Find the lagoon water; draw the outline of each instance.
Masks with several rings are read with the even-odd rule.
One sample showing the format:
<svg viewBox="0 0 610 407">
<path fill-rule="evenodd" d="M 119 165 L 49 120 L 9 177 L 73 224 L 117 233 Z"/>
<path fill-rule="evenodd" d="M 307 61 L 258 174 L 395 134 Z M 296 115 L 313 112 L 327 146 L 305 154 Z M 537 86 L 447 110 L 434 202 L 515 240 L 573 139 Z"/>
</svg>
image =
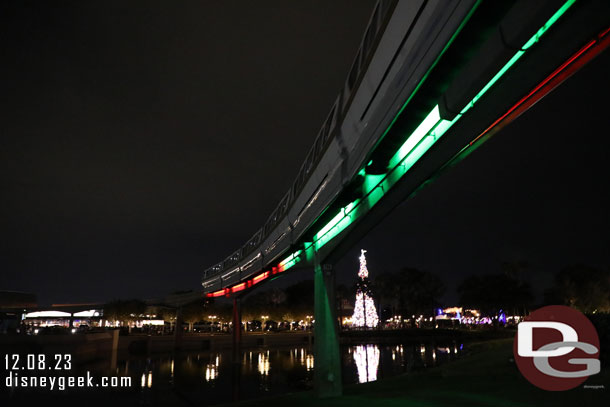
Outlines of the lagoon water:
<svg viewBox="0 0 610 407">
<path fill-rule="evenodd" d="M 214 405 L 228 402 L 310 390 L 313 385 L 313 372 L 315 361 L 312 347 L 297 346 L 281 348 L 255 348 L 242 351 L 239 363 L 233 363 L 231 351 L 162 354 L 119 361 L 116 368 L 111 372 L 105 362 L 82 367 L 71 374 L 77 374 L 89 370 L 94 377 L 109 376 L 131 377 L 131 387 L 123 389 L 67 389 L 61 392 L 47 390 L 34 392 L 18 389 L 8 398 L 17 406 L 43 399 L 46 403 L 54 399 L 63 405 L 164 406 Z M 368 344 L 342 347 L 342 379 L 345 384 L 369 382 L 400 374 L 415 374 L 423 369 L 443 363 L 460 356 L 464 346 L 458 343 L 443 346 L 413 343 L 398 345 L 384 345 Z"/>
<path fill-rule="evenodd" d="M 231 362 L 231 352 L 210 352 L 157 357 L 126 361 L 118 366 L 119 375 L 130 375 L 140 389 L 143 404 L 154 405 L 160 394 L 173 393 L 179 398 L 196 403 L 216 404 L 238 399 L 248 399 L 312 389 L 315 360 L 312 347 L 291 347 L 276 349 L 253 349 L 242 352 L 239 368 Z M 458 356 L 463 345 L 457 344 L 442 347 L 429 344 L 388 346 L 371 344 L 342 347 L 342 368 L 343 382 L 347 384 L 367 382 L 403 373 L 415 372 L 424 368 L 446 362 Z"/>
</svg>

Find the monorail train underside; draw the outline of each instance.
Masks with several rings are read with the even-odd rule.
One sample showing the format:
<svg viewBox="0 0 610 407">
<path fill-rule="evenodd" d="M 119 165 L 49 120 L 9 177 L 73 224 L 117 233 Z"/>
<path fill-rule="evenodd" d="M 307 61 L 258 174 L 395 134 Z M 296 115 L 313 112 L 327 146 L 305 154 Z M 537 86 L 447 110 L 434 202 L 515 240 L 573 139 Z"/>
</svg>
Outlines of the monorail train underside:
<svg viewBox="0 0 610 407">
<path fill-rule="evenodd" d="M 228 296 L 253 287 L 291 268 L 296 269 L 317 262 L 334 262 L 353 244 L 393 209 L 470 152 L 606 48 L 609 42 L 610 1 L 561 0 L 501 2 L 472 0 L 404 1 L 381 0 L 376 5 L 347 79 L 291 187 L 264 225 L 240 248 L 221 262 L 205 270 L 202 281 L 203 292 L 209 297 Z"/>
</svg>

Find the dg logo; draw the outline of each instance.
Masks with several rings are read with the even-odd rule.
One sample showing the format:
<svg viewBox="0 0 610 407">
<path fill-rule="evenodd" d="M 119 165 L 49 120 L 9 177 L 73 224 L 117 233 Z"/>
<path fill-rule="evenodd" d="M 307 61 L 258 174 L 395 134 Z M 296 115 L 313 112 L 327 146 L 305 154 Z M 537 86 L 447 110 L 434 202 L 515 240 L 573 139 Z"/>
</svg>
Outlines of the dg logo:
<svg viewBox="0 0 610 407">
<path fill-rule="evenodd" d="M 599 340 L 595 327 L 583 314 L 576 310 L 565 306 L 547 306 L 533 312 L 522 322 L 518 326 L 513 349 L 516 363 L 520 371 L 526 379 L 536 386 L 545 390 L 556 391 L 568 390 L 579 386 L 590 376 L 600 372 L 599 349 Z"/>
</svg>

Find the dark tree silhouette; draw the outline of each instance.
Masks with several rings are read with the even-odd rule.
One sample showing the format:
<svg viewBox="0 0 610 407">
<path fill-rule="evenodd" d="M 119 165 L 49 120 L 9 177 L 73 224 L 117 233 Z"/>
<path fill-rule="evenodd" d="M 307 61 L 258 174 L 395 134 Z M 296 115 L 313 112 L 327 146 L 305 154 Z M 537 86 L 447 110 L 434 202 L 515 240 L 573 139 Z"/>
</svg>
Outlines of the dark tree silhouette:
<svg viewBox="0 0 610 407">
<path fill-rule="evenodd" d="M 104 318 L 107 320 L 116 320 L 124 324 L 129 321 L 136 320 L 146 311 L 146 305 L 143 301 L 135 299 L 130 300 L 118 300 L 112 301 L 104 305 Z"/>
<path fill-rule="evenodd" d="M 445 285 L 438 276 L 430 272 L 418 270 L 414 268 L 405 268 L 395 273 L 384 273 L 379 275 L 375 280 L 375 294 L 383 305 L 388 306 L 392 309 L 392 314 L 413 315 L 432 315 L 434 312 L 434 308 L 440 305 L 440 298 L 443 294 L 445 290 Z"/>
<path fill-rule="evenodd" d="M 182 317 L 184 321 L 188 323 L 189 327 L 189 332 L 192 332 L 194 323 L 205 320 L 207 315 L 204 301 L 196 301 L 189 304 L 184 305 L 182 309 Z"/>
<path fill-rule="evenodd" d="M 458 292 L 460 296 L 460 305 L 464 307 L 480 309 L 484 315 L 495 315 L 501 310 L 507 311 L 518 314 L 525 313 L 527 308 L 532 304 L 533 296 L 529 284 L 518 280 L 518 279 L 506 274 L 489 274 L 485 275 L 474 275 L 466 278 L 458 287 Z"/>
<path fill-rule="evenodd" d="M 414 268 L 404 268 L 397 273 L 398 290 L 400 309 L 408 315 L 434 315 L 434 309 L 440 305 L 440 298 L 445 291 L 445 285 L 437 275 L 427 271 L 421 271 Z"/>
<path fill-rule="evenodd" d="M 346 285 L 342 284 L 338 284 L 335 288 L 335 292 L 337 312 L 339 319 L 339 326 L 342 326 L 341 319 L 344 315 L 344 305 L 343 307 L 344 302 L 350 298 L 350 293 Z"/>
<path fill-rule="evenodd" d="M 260 320 L 263 314 L 269 316 L 271 320 L 280 321 L 286 319 L 305 319 L 306 315 L 313 315 L 313 280 L 306 280 L 283 289 L 275 288 L 265 291 L 256 291 L 245 297 L 242 306 L 242 316 L 244 320 Z"/>
<path fill-rule="evenodd" d="M 313 280 L 305 280 L 285 288 L 286 296 L 286 303 L 287 308 L 299 315 L 305 314 L 306 315 L 312 315 L 314 308 L 314 284 Z"/>
<path fill-rule="evenodd" d="M 555 277 L 555 283 L 553 287 L 545 293 L 545 301 L 549 304 L 561 304 L 574 307 L 585 313 L 604 312 L 610 312 L 610 272 L 607 270 L 601 270 L 585 265 L 579 264 L 563 268 Z"/>
<path fill-rule="evenodd" d="M 390 309 L 392 316 L 397 314 L 400 306 L 401 294 L 401 288 L 398 273 L 382 273 L 377 276 L 374 281 L 373 288 L 378 300 L 378 309 L 381 311 L 385 307 Z"/>
</svg>

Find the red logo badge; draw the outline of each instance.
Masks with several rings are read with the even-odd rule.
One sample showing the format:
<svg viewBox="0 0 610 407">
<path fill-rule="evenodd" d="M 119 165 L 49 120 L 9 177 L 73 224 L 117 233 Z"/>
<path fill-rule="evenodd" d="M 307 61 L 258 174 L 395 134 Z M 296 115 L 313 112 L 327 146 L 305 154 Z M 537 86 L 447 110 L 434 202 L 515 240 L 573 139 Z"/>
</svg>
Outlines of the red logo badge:
<svg viewBox="0 0 610 407">
<path fill-rule="evenodd" d="M 575 309 L 565 306 L 546 306 L 531 313 L 524 321 L 519 324 L 514 343 L 514 356 L 518 368 L 525 378 L 534 385 L 545 390 L 556 391 L 568 390 L 576 387 L 583 383 L 589 376 L 599 373 L 600 369 L 599 354 L 600 345 L 596 329 L 586 316 Z"/>
</svg>

